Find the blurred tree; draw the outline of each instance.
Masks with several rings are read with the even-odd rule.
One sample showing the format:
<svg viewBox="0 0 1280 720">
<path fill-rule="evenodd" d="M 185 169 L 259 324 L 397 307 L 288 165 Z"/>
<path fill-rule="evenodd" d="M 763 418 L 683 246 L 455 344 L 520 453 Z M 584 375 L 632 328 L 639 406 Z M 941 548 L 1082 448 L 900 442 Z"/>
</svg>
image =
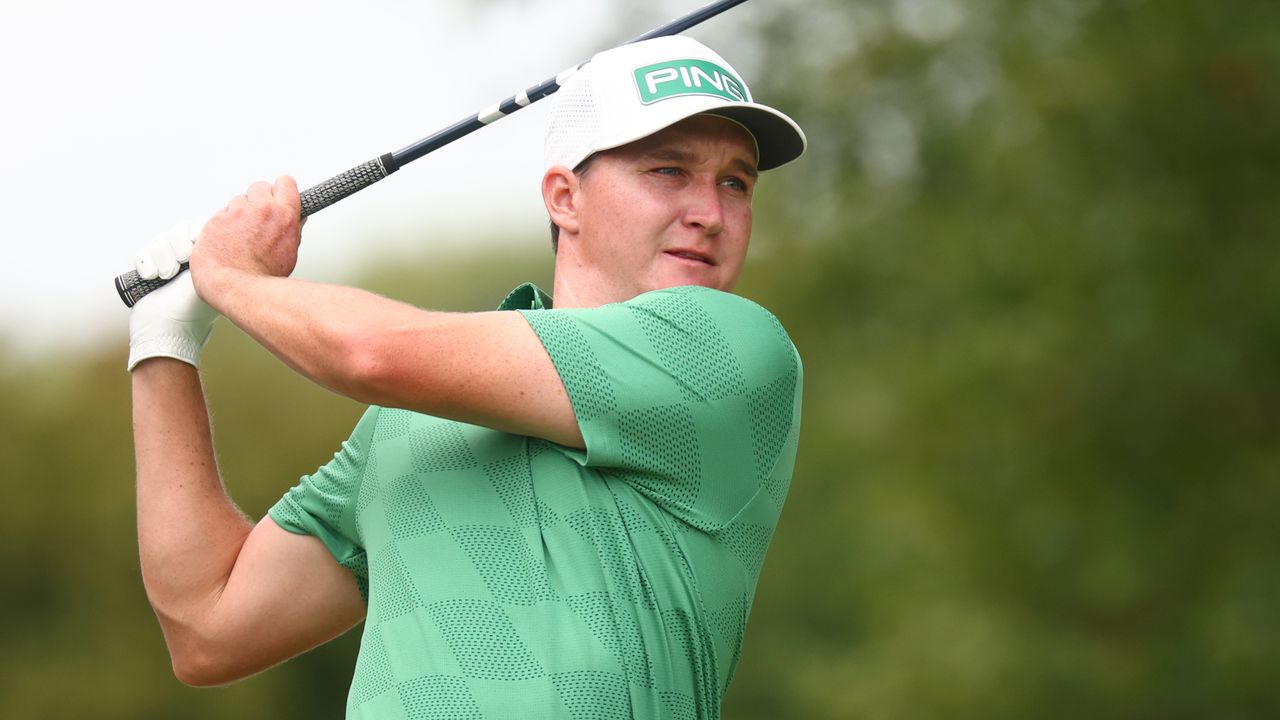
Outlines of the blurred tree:
<svg viewBox="0 0 1280 720">
<path fill-rule="evenodd" d="M 806 359 L 807 401 L 800 468 L 753 615 L 745 659 L 725 713 L 732 717 L 1270 717 L 1279 711 L 1280 658 L 1266 640 L 1276 635 L 1280 583 L 1268 569 L 1280 546 L 1274 523 L 1280 480 L 1275 408 L 1280 347 L 1280 265 L 1271 246 L 1280 229 L 1275 213 L 1280 32 L 1257 3 L 812 1 L 775 4 L 759 17 L 758 95 L 791 111 L 810 133 L 812 153 L 762 184 L 758 243 L 765 251 L 744 289 L 763 297 L 787 323 Z"/>
</svg>

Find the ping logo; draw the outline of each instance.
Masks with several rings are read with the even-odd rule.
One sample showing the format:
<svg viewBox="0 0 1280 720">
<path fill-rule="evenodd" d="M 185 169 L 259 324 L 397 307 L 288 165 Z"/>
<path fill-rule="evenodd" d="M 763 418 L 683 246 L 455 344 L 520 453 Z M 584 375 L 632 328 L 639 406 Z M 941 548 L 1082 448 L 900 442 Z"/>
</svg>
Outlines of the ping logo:
<svg viewBox="0 0 1280 720">
<path fill-rule="evenodd" d="M 634 71 L 634 77 L 642 104 L 646 105 L 676 96 L 689 95 L 708 95 L 738 102 L 750 101 L 750 96 L 745 84 L 737 77 L 726 69 L 714 63 L 693 59 L 668 61 L 639 68 Z"/>
</svg>

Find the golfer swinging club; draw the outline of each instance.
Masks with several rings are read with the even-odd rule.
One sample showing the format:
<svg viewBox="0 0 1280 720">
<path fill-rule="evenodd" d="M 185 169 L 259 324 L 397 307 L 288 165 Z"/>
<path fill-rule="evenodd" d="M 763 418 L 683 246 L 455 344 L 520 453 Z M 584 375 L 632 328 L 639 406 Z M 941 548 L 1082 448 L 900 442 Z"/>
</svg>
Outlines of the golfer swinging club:
<svg viewBox="0 0 1280 720">
<path fill-rule="evenodd" d="M 180 680 L 191 685 L 220 685 L 254 674 L 365 623 L 345 712 L 347 718 L 716 718 L 736 666 L 759 572 L 790 483 L 800 424 L 801 364 L 779 321 L 759 306 L 731 293 L 747 252 L 757 174 L 799 157 L 806 140 L 792 119 L 753 100 L 745 82 L 722 57 L 692 39 L 675 35 L 598 53 L 552 99 L 541 192 L 554 229 L 554 299 L 529 284 L 514 289 L 495 313 L 440 313 L 407 306 L 361 290 L 290 279 L 300 242 L 299 198 L 292 178 L 255 184 L 207 221 L 177 225 L 140 250 L 135 264 L 142 277 L 171 277 L 189 256 L 191 271 L 137 303 L 129 321 L 143 580 Z M 314 382 L 371 406 L 331 461 L 297 483 L 254 525 L 226 495 L 217 469 L 197 359 L 219 313 Z"/>
</svg>

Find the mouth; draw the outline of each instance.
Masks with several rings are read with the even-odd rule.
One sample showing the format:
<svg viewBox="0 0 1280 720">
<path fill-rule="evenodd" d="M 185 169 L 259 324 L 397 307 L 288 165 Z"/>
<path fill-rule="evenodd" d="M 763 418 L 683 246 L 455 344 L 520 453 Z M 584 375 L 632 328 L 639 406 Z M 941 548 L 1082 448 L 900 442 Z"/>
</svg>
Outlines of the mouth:
<svg viewBox="0 0 1280 720">
<path fill-rule="evenodd" d="M 716 263 L 707 255 L 692 250 L 684 249 L 667 250 L 664 254 L 686 261 L 714 267 Z"/>
</svg>

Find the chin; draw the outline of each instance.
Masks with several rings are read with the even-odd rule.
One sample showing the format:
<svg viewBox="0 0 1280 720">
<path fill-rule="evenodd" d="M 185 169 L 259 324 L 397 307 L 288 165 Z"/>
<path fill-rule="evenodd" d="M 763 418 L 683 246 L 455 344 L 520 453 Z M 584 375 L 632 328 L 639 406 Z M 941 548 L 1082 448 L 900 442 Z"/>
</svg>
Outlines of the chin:
<svg viewBox="0 0 1280 720">
<path fill-rule="evenodd" d="M 728 290 L 715 278 L 702 275 L 683 275 L 665 278 L 653 284 L 650 290 L 655 290 L 686 286 L 697 286 L 721 290 Z"/>
</svg>

